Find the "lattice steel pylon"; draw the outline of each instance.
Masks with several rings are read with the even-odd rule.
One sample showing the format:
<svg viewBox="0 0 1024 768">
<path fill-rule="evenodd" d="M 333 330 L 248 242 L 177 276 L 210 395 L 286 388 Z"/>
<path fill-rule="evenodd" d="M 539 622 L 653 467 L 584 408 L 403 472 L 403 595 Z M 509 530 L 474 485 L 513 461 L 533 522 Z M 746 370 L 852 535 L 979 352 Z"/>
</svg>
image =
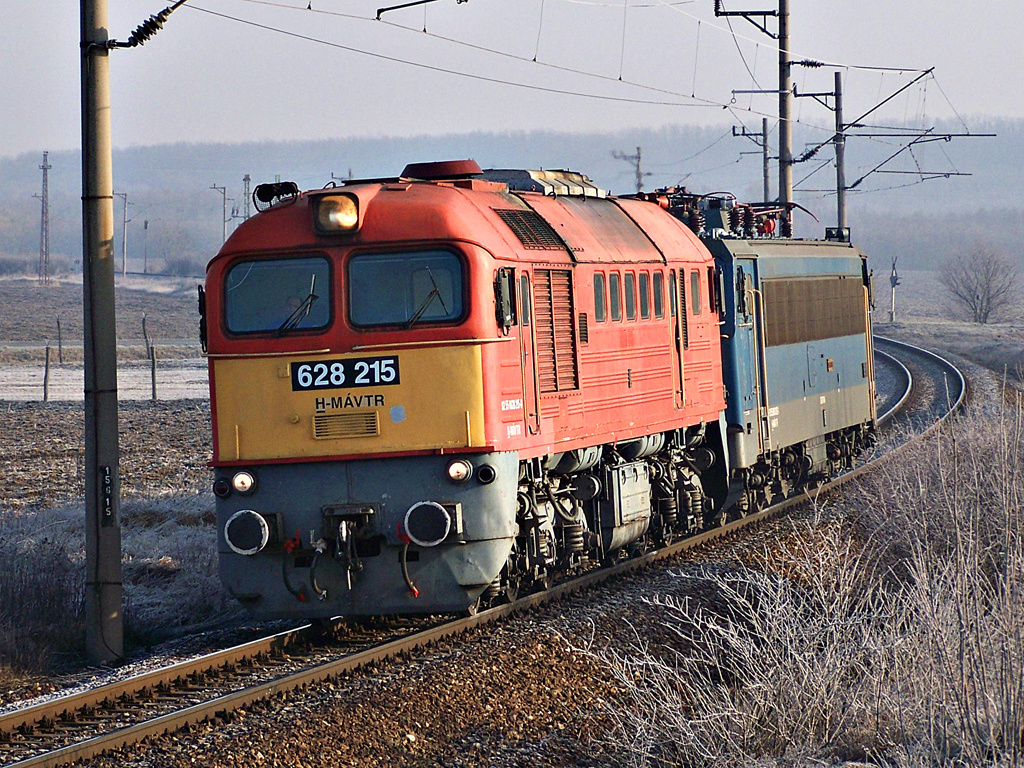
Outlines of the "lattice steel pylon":
<svg viewBox="0 0 1024 768">
<path fill-rule="evenodd" d="M 48 189 L 48 172 L 52 167 L 48 162 L 48 151 L 43 152 L 43 164 L 38 167 L 43 171 L 41 195 L 32 195 L 41 201 L 41 230 L 38 275 L 39 284 L 49 285 L 48 263 L 49 259 L 49 212 Z"/>
</svg>

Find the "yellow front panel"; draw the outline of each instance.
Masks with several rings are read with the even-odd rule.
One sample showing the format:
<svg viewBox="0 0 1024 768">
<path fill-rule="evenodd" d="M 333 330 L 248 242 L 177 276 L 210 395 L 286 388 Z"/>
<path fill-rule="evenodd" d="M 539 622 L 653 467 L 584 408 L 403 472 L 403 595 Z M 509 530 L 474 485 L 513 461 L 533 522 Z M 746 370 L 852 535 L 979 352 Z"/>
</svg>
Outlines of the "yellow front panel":
<svg viewBox="0 0 1024 768">
<path fill-rule="evenodd" d="M 214 390 L 218 436 L 215 461 L 275 459 L 485 446 L 481 354 L 478 344 L 402 350 L 372 351 L 347 355 L 333 354 L 214 359 Z M 318 377 L 308 375 L 355 361 L 397 357 L 397 383 L 353 387 L 333 386 L 329 374 Z M 295 389 L 311 382 L 320 377 L 322 388 Z M 301 380 L 296 376 L 300 364 L 305 366 Z M 354 379 L 349 370 L 344 380 Z"/>
</svg>

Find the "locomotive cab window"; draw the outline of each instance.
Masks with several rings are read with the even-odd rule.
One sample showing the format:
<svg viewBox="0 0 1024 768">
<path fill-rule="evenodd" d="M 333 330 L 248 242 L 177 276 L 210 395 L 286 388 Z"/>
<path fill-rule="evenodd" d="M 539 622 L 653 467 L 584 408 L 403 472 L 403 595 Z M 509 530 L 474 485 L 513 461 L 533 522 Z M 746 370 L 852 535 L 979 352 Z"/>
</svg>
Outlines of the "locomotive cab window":
<svg viewBox="0 0 1024 768">
<path fill-rule="evenodd" d="M 228 270 L 224 282 L 224 311 L 227 331 L 236 334 L 259 333 L 290 333 L 324 329 L 330 324 L 333 301 L 329 262 L 325 258 L 317 257 L 252 260 L 237 262 Z"/>
<path fill-rule="evenodd" d="M 657 272 L 654 274 L 653 287 L 654 310 L 656 319 L 664 317 L 664 297 L 663 272 Z"/>
<path fill-rule="evenodd" d="M 693 270 L 690 273 L 691 297 L 692 315 L 701 315 L 701 281 L 700 272 Z"/>
<path fill-rule="evenodd" d="M 461 259 L 452 252 L 440 250 L 397 253 L 365 253 L 352 256 L 347 265 L 349 318 L 355 327 L 396 326 L 412 327 L 417 324 L 450 323 L 462 318 L 464 310 L 463 300 L 464 272 Z"/>
</svg>

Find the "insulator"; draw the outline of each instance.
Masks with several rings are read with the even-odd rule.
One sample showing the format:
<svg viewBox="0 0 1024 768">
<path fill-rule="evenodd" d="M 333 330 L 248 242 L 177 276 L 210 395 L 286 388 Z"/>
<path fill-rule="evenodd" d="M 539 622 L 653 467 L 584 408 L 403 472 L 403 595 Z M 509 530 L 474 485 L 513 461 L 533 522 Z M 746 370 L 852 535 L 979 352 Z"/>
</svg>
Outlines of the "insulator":
<svg viewBox="0 0 1024 768">
<path fill-rule="evenodd" d="M 788 216 L 782 217 L 780 235 L 783 238 L 793 238 L 793 228 L 792 219 Z"/>
<path fill-rule="evenodd" d="M 159 31 L 170 14 L 170 9 L 165 9 L 157 14 L 152 16 L 138 27 L 129 37 L 128 44 L 133 47 L 143 44 Z"/>
<path fill-rule="evenodd" d="M 744 208 L 744 228 L 745 232 L 748 237 L 752 236 L 755 232 L 756 224 L 756 219 L 754 211 L 752 207 L 748 206 Z"/>
<path fill-rule="evenodd" d="M 688 217 L 687 224 L 692 231 L 696 234 L 704 229 L 705 219 L 703 213 L 695 207 L 690 209 Z"/>
<path fill-rule="evenodd" d="M 565 548 L 568 553 L 573 553 L 578 554 L 584 552 L 584 527 L 580 524 L 572 523 L 574 524 L 564 524 L 562 528 Z"/>
</svg>

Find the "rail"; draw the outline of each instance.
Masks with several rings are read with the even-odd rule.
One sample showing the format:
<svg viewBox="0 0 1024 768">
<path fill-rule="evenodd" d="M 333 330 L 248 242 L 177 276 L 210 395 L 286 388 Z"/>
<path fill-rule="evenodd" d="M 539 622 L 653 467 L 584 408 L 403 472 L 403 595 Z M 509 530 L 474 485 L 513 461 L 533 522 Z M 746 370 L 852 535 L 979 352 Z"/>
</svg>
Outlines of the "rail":
<svg viewBox="0 0 1024 768">
<path fill-rule="evenodd" d="M 37 768 L 64 765 L 190 725 L 221 716 L 261 699 L 313 684 L 374 663 L 382 662 L 565 596 L 628 573 L 637 571 L 724 537 L 734 535 L 742 528 L 771 518 L 809 498 L 807 494 L 790 498 L 766 509 L 641 556 L 558 583 L 548 589 L 478 613 L 362 649 L 326 663 L 317 663 L 238 690 L 224 692 L 196 704 L 10 763 L 9 768 Z M 227 666 L 237 665 L 255 656 L 286 653 L 315 630 L 311 624 L 78 694 L 0 715 L 0 749 L 23 735 L 82 720 L 95 724 L 96 710 L 131 702 L 143 692 L 164 689 Z M 960 390 L 948 412 L 923 434 L 928 434 L 963 404 L 967 391 L 966 380 L 955 366 L 934 353 L 900 342 L 878 338 L 882 342 L 938 362 L 946 375 L 953 373 Z M 819 487 L 819 493 L 835 489 L 899 454 L 908 443 Z M 41 745 L 14 744 L 24 753 L 47 748 Z M 909 400 L 909 388 L 899 399 L 899 408 L 904 408 Z M 883 415 L 888 422 L 896 408 Z"/>
</svg>

